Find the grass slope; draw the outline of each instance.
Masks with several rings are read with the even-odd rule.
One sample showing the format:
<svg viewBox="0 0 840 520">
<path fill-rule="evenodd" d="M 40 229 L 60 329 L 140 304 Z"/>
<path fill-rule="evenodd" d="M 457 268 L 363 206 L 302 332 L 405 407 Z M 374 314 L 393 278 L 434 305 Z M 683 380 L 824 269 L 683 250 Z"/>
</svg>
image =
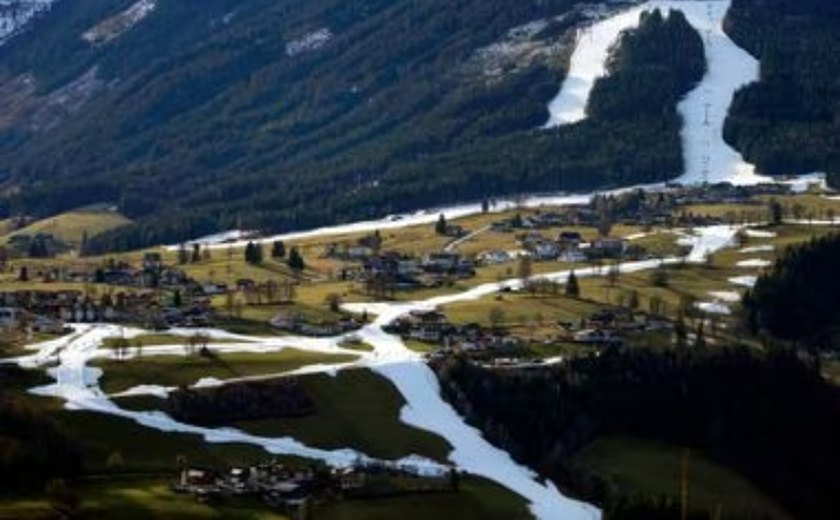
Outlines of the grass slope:
<svg viewBox="0 0 840 520">
<path fill-rule="evenodd" d="M 624 437 L 606 437 L 596 441 L 577 456 L 576 462 L 608 479 L 624 494 L 660 495 L 678 498 L 680 493 L 681 467 L 684 450 L 676 446 L 650 441 Z M 704 510 L 719 510 L 724 518 L 742 518 L 749 513 L 784 519 L 789 517 L 773 501 L 738 474 L 716 463 L 700 453 L 693 451 L 689 458 L 688 480 L 689 486 L 689 503 L 691 507 Z"/>
<path fill-rule="evenodd" d="M 212 357 L 193 355 L 186 357 L 177 356 L 136 358 L 123 361 L 101 361 L 96 365 L 105 371 L 100 381 L 103 390 L 109 393 L 116 393 L 141 384 L 155 384 L 167 386 L 191 385 L 203 378 L 227 379 L 252 376 L 278 374 L 316 363 L 337 363 L 353 361 L 357 357 L 340 353 L 335 355 L 312 353 L 294 349 L 285 349 L 279 352 L 263 354 L 240 353 L 232 354 L 222 354 Z"/>
<path fill-rule="evenodd" d="M 368 370 L 350 370 L 340 372 L 334 377 L 326 375 L 313 375 L 299 378 L 300 382 L 315 402 L 318 412 L 313 416 L 304 418 L 240 422 L 238 426 L 251 433 L 270 436 L 291 436 L 314 446 L 335 449 L 349 446 L 373 456 L 389 459 L 401 458 L 411 454 L 419 454 L 444 462 L 450 449 L 449 444 L 435 435 L 412 428 L 401 423 L 399 417 L 401 409 L 405 402 L 390 382 Z"/>
</svg>

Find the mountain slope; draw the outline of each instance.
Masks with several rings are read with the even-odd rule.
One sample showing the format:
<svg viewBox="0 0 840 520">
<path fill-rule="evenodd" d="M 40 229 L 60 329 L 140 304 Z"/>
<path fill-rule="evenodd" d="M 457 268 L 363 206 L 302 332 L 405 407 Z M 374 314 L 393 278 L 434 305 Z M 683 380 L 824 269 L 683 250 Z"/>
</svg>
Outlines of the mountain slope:
<svg viewBox="0 0 840 520">
<path fill-rule="evenodd" d="M 734 0 L 727 21 L 727 33 L 761 62 L 761 80 L 739 91 L 733 102 L 725 128 L 725 138 L 762 172 L 768 174 L 800 174 L 823 170 L 840 187 L 840 69 L 840 4 L 834 0 Z"/>
<path fill-rule="evenodd" d="M 158 0 L 144 18 L 112 38 L 82 38 L 107 21 L 124 19 L 137 2 L 129 0 L 79 0 L 58 3 L 32 28 L 0 49 L 0 92 L 15 91 L 18 99 L 0 98 L 11 108 L 0 121 L 0 171 L 6 186 L 5 210 L 49 214 L 101 200 L 112 201 L 138 224 L 99 240 L 102 248 L 129 247 L 175 241 L 239 225 L 275 231 L 372 216 L 439 203 L 533 190 L 583 189 L 673 178 L 682 172 L 677 126 L 671 103 L 686 90 L 672 91 L 655 106 L 633 104 L 623 118 L 543 132 L 535 129 L 547 119 L 546 104 L 561 82 L 576 28 L 590 13 L 569 0 L 524 3 L 511 0 L 478 1 L 294 0 Z"/>
</svg>

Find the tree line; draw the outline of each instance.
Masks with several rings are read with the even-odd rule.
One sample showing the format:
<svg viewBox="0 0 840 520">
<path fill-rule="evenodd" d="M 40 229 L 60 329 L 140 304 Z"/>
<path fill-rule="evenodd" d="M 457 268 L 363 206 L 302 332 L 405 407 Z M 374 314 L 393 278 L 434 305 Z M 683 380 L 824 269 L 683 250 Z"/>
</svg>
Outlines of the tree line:
<svg viewBox="0 0 840 520">
<path fill-rule="evenodd" d="M 215 0 L 198 12 L 190 2 L 164 6 L 114 45 L 85 50 L 76 48 L 77 34 L 64 28 L 81 14 L 48 22 L 57 26 L 54 38 L 73 35 L 58 63 L 34 36 L 23 35 L 0 60 L 0 71 L 36 70 L 38 77 L 55 78 L 65 66 L 73 66 L 76 74 L 94 59 L 106 60 L 101 75 L 121 78 L 72 120 L 43 135 L 15 129 L 0 132 L 0 164 L 25 188 L 0 201 L 0 214 L 51 214 L 93 202 L 114 201 L 135 223 L 90 239 L 90 253 L 134 249 L 152 244 L 175 243 L 227 229 L 257 229 L 275 232 L 368 218 L 439 204 L 543 190 L 585 190 L 669 179 L 683 172 L 676 101 L 702 77 L 703 52 L 699 37 L 680 14 L 647 14 L 639 30 L 623 37 L 607 78 L 597 84 L 588 120 L 548 131 L 536 130 L 548 117 L 546 106 L 562 82 L 564 62 L 538 62 L 490 81 L 465 72 L 476 50 L 500 40 L 512 26 L 568 12 L 574 2 L 559 0 L 525 4 L 511 0 L 399 2 L 319 0 L 292 10 L 291 0 L 251 3 L 221 31 L 201 32 L 218 12 L 230 12 L 230 0 Z M 284 57 L 283 44 L 303 26 L 328 26 L 337 36 L 321 50 L 294 58 Z M 144 56 L 141 42 L 170 30 L 174 20 L 180 23 L 175 44 L 154 52 L 154 59 Z"/>
<path fill-rule="evenodd" d="M 604 435 L 628 435 L 701 450 L 711 458 L 740 473 L 799 518 L 829 518 L 840 506 L 837 491 L 840 479 L 834 463 L 840 456 L 840 390 L 823 380 L 817 369 L 789 350 L 774 351 L 764 355 L 741 348 L 726 348 L 714 351 L 699 349 L 664 352 L 610 349 L 599 356 L 574 359 L 563 365 L 536 370 L 489 370 L 458 358 L 434 362 L 445 396 L 471 424 L 481 429 L 489 440 L 574 495 L 601 505 L 615 518 L 642 518 L 639 514 L 625 516 L 623 509 L 652 511 L 673 508 L 673 501 L 661 501 L 659 496 L 640 496 L 615 488 L 611 482 L 575 463 L 575 456 L 592 441 Z M 749 515 L 749 510 L 730 514 Z"/>
<path fill-rule="evenodd" d="M 837 327 L 840 322 L 840 280 L 835 274 L 840 261 L 840 234 L 835 233 L 819 238 L 812 239 L 809 243 L 788 248 L 769 270 L 759 277 L 755 286 L 745 294 L 743 302 L 746 325 L 755 333 L 768 333 L 775 337 L 825 351 L 837 351 L 840 346 L 837 340 Z"/>
</svg>

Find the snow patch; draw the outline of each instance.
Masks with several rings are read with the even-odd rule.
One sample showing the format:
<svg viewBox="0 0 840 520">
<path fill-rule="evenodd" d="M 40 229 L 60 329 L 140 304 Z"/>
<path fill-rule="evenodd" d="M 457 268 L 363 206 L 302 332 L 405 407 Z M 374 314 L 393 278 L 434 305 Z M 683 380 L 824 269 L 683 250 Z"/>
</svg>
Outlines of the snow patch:
<svg viewBox="0 0 840 520">
<path fill-rule="evenodd" d="M 572 56 L 568 73 L 557 96 L 551 101 L 548 108 L 550 116 L 544 128 L 551 128 L 583 120 L 586 116 L 586 108 L 594 83 L 606 73 L 606 65 L 612 48 L 622 31 L 636 27 L 642 12 L 658 8 L 665 11 L 673 9 L 682 11 L 690 23 L 700 34 L 704 42 L 707 72 L 700 84 L 679 103 L 678 109 L 683 119 L 682 137 L 685 161 L 685 173 L 675 181 L 685 184 L 726 181 L 739 185 L 773 182 L 770 178 L 756 174 L 753 166 L 745 162 L 741 155 L 723 140 L 723 125 L 735 92 L 741 87 L 758 79 L 759 63 L 730 39 L 723 30 L 723 19 L 731 4 L 730 0 L 681 1 L 675 0 L 652 0 L 592 24 L 579 33 L 577 46 Z"/>
<path fill-rule="evenodd" d="M 333 38 L 333 34 L 330 29 L 325 27 L 308 33 L 294 40 L 287 42 L 285 49 L 287 56 L 292 57 L 308 52 L 314 51 L 323 47 Z"/>
<path fill-rule="evenodd" d="M 745 254 L 756 253 L 771 252 L 775 250 L 775 246 L 771 244 L 767 244 L 763 245 L 749 247 L 745 247 L 738 252 Z"/>
<path fill-rule="evenodd" d="M 754 268 L 762 268 L 770 266 L 773 263 L 768 260 L 762 259 L 750 259 L 742 261 L 737 262 L 737 267 Z"/>
<path fill-rule="evenodd" d="M 710 314 L 714 314 L 727 315 L 731 314 L 731 310 L 728 305 L 722 303 L 716 302 L 701 302 L 694 304 L 698 309 L 706 313 Z"/>
<path fill-rule="evenodd" d="M 738 292 L 734 291 L 709 291 L 708 294 L 717 300 L 729 303 L 736 303 L 741 300 L 741 296 Z"/>
<path fill-rule="evenodd" d="M 735 285 L 750 288 L 754 287 L 757 282 L 758 277 L 754 276 L 741 276 L 729 278 L 729 282 Z"/>
<path fill-rule="evenodd" d="M 125 10 L 101 22 L 81 35 L 81 38 L 85 41 L 92 45 L 99 45 L 106 44 L 124 34 L 151 14 L 157 8 L 157 0 L 139 0 Z"/>
<path fill-rule="evenodd" d="M 0 47 L 23 30 L 40 14 L 50 9 L 52 5 L 56 0 L 0 0 Z"/>
<path fill-rule="evenodd" d="M 777 233 L 773 231 L 760 230 L 752 229 L 747 229 L 745 232 L 748 237 L 755 238 L 775 238 L 777 235 Z"/>
</svg>

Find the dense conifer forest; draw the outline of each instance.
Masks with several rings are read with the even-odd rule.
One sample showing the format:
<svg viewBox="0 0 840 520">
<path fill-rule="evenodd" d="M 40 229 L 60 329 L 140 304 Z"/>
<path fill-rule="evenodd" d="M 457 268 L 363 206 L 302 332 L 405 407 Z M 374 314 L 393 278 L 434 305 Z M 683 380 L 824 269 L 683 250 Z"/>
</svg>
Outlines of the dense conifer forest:
<svg viewBox="0 0 840 520">
<path fill-rule="evenodd" d="M 24 123 L 0 129 L 0 168 L 9 184 L 27 187 L 22 191 L 10 190 L 0 205 L 3 213 L 50 214 L 93 202 L 112 201 L 138 224 L 91 241 L 91 251 L 173 242 L 222 229 L 242 227 L 279 231 L 497 195 L 558 189 L 579 190 L 672 178 L 683 171 L 675 101 L 702 77 L 703 60 L 699 37 L 680 15 L 652 15 L 635 37 L 626 38 L 589 109 L 593 120 L 549 131 L 537 130 L 548 119 L 547 104 L 560 88 L 578 17 L 569 12 L 577 2 L 566 0 L 526 3 L 507 0 L 452 2 L 297 0 L 242 2 L 227 0 L 173 2 L 162 0 L 154 15 L 109 45 L 89 47 L 77 36 L 101 17 L 121 10 L 127 1 L 59 3 L 36 30 L 0 50 L 0 82 L 32 71 L 41 96 L 95 69 L 98 80 L 94 100 L 50 130 L 36 130 Z M 475 62 L 479 50 L 506 39 L 508 30 L 536 20 L 552 21 L 530 39 L 536 45 L 560 45 L 565 51 L 488 77 Z M 322 47 L 288 56 L 287 44 L 325 27 L 332 36 Z"/>
<path fill-rule="evenodd" d="M 23 398 L 13 395 L 12 390 L 22 388 L 33 383 L 32 375 L 16 367 L 3 365 L 0 369 L 0 497 L 9 492 L 34 491 L 42 491 L 46 482 L 50 479 L 75 476 L 81 469 L 81 459 L 79 447 L 73 439 L 69 438 L 45 412 L 34 407 Z"/>
<path fill-rule="evenodd" d="M 840 184 L 840 76 L 840 3 L 835 0 L 734 0 L 727 18 L 726 29 L 732 38 L 761 61 L 761 81 L 744 88 L 736 94 L 725 128 L 725 138 L 744 154 L 745 158 L 766 174 L 788 174 L 827 171 L 835 187 Z"/>
<path fill-rule="evenodd" d="M 759 278 L 754 288 L 745 295 L 744 303 L 747 325 L 755 332 L 767 332 L 776 337 L 825 351 L 840 351 L 838 323 L 840 319 L 840 280 L 835 273 L 840 262 L 840 235 L 834 234 L 813 241 L 805 245 L 788 249 L 780 260 L 765 274 Z"/>
<path fill-rule="evenodd" d="M 820 519 L 832 517 L 839 507 L 840 474 L 835 469 L 840 456 L 840 389 L 823 380 L 818 371 L 792 352 L 778 351 L 762 356 L 741 348 L 715 351 L 654 352 L 610 350 L 600 356 L 574 360 L 561 366 L 523 371 L 482 369 L 466 361 L 449 360 L 436 365 L 445 395 L 466 418 L 496 444 L 573 494 L 602 505 L 617 518 L 673 518 L 673 504 L 656 502 L 658 497 L 630 497 L 616 494 L 604 480 L 576 466 L 573 459 L 587 444 L 602 435 L 628 435 L 698 449 L 742 474 L 789 510 L 795 518 Z"/>
</svg>

